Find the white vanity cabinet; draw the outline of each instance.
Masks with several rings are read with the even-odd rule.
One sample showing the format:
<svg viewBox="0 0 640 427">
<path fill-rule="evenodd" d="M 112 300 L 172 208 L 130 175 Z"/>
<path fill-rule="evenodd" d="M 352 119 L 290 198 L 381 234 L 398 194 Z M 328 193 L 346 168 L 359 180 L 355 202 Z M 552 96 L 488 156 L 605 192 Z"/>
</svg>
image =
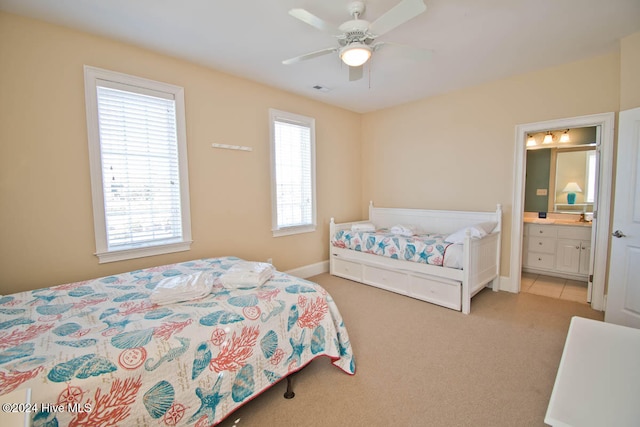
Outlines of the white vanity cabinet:
<svg viewBox="0 0 640 427">
<path fill-rule="evenodd" d="M 588 280 L 591 244 L 591 227 L 583 225 L 567 225 L 524 223 L 523 271 L 579 280 Z"/>
</svg>

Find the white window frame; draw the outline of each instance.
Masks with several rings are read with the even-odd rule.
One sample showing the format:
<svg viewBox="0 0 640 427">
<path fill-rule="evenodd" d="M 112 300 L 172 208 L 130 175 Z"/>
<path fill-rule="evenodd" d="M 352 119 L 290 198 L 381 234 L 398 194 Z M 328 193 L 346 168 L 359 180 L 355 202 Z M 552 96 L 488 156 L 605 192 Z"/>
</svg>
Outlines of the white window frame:
<svg viewBox="0 0 640 427">
<path fill-rule="evenodd" d="M 191 235 L 190 209 L 185 117 L 184 94 L 184 88 L 177 86 L 84 65 L 86 111 L 91 181 L 96 247 L 96 255 L 100 263 L 104 263 L 157 255 L 189 250 L 192 242 Z M 124 249 L 109 249 L 107 237 L 103 180 L 98 113 L 97 89 L 102 82 L 108 82 L 131 87 L 131 92 L 142 93 L 146 91 L 162 92 L 172 96 L 175 102 L 180 191 L 182 238 L 160 244 L 149 243 Z"/>
<path fill-rule="evenodd" d="M 272 221 L 272 233 L 273 237 L 312 232 L 316 230 L 317 223 L 316 182 L 315 131 L 315 119 L 305 116 L 269 108 L 270 132 L 271 172 Z M 308 127 L 310 130 L 310 163 L 312 203 L 311 212 L 311 223 L 293 226 L 279 226 L 277 205 L 278 207 L 278 201 L 276 175 L 276 154 L 275 125 L 276 121 L 281 121 Z"/>
</svg>

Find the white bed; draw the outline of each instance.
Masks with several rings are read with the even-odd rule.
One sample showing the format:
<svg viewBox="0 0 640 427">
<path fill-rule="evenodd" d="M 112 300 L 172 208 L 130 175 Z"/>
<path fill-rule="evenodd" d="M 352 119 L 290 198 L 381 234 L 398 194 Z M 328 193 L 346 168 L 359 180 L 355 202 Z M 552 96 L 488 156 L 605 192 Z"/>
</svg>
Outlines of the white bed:
<svg viewBox="0 0 640 427">
<path fill-rule="evenodd" d="M 495 212 L 452 211 L 394 208 L 377 208 L 370 202 L 368 220 L 343 223 L 337 223 L 331 217 L 330 228 L 330 274 L 398 293 L 456 310 L 466 314 L 470 312 L 471 298 L 490 284 L 494 291 L 498 291 L 500 266 L 501 225 L 502 211 L 499 204 Z M 441 266 L 390 258 L 371 253 L 334 246 L 334 238 L 338 232 L 352 229 L 353 224 L 373 223 L 376 228 L 390 229 L 398 224 L 409 225 L 421 230 L 447 235 L 465 230 L 459 251 L 462 255 L 460 268 L 446 267 L 451 264 L 446 262 Z M 476 224 L 495 222 L 496 226 L 490 233 L 480 238 L 472 237 L 469 228 L 474 231 Z M 445 250 L 453 252 L 457 249 L 453 245 Z"/>
</svg>

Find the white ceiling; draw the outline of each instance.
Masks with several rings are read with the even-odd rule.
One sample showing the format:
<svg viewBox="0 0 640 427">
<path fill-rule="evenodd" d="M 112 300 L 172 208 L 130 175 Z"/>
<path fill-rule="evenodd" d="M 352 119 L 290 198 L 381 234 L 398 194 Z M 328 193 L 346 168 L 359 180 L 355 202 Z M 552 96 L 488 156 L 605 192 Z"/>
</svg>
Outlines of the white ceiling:
<svg viewBox="0 0 640 427">
<path fill-rule="evenodd" d="M 0 10 L 31 17 L 111 38 L 183 59 L 358 112 L 367 112 L 484 82 L 614 51 L 619 48 L 618 39 L 640 30 L 640 0 L 425 0 L 427 11 L 381 37 L 378 41 L 388 41 L 432 49 L 434 54 L 427 62 L 395 57 L 391 49 L 376 51 L 361 80 L 349 83 L 347 67 L 341 64 L 335 53 L 292 65 L 283 65 L 282 60 L 338 44 L 334 38 L 288 15 L 291 8 L 303 8 L 336 26 L 350 19 L 347 9 L 348 0 L 35 0 L 0 0 Z M 363 18 L 372 22 L 394 6 L 400 0 L 368 0 Z M 323 93 L 312 88 L 317 84 L 331 90 Z"/>
</svg>

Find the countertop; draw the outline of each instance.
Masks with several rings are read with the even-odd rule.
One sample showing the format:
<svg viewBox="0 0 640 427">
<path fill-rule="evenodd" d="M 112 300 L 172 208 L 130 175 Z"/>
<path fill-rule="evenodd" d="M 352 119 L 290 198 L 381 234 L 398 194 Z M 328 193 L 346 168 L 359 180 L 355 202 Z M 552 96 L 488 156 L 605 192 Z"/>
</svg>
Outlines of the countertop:
<svg viewBox="0 0 640 427">
<path fill-rule="evenodd" d="M 523 218 L 524 223 L 536 224 L 553 225 L 571 226 L 582 227 L 591 227 L 593 222 L 582 222 L 575 220 L 557 219 L 549 218 L 545 219 L 535 218 Z"/>
</svg>

